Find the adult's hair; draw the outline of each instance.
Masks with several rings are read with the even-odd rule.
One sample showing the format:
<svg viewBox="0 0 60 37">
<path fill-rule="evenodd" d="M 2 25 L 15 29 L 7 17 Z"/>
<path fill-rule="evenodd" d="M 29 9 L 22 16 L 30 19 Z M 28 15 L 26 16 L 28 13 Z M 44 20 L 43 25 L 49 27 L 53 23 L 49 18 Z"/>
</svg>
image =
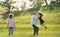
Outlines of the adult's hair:
<svg viewBox="0 0 60 37">
<path fill-rule="evenodd" d="M 32 15 L 36 15 L 36 11 L 34 11 L 33 10 Z"/>
</svg>

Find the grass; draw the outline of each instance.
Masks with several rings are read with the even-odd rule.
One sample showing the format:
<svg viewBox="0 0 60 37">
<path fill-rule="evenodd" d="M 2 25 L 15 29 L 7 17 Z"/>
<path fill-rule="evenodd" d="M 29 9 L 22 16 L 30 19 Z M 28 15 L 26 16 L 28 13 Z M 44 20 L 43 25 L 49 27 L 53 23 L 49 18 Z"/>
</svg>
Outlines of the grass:
<svg viewBox="0 0 60 37">
<path fill-rule="evenodd" d="M 23 16 L 18 16 L 14 18 L 15 20 L 16 26 L 15 24 L 16 27 L 14 33 L 14 35 L 10 37 L 60 37 L 60 13 L 43 13 L 45 14 L 43 18 L 44 18 L 45 22 L 45 23 L 48 27 L 49 28 L 45 30 L 42 26 L 41 27 L 38 21 L 37 24 L 38 28 L 39 26 L 39 32 L 38 36 L 33 36 L 33 30 L 31 24 L 30 26 L 31 15 L 27 14 Z M 0 24 L 0 37 L 8 37 L 8 34 L 7 21 L 5 20 L 1 22 L 3 23 Z"/>
<path fill-rule="evenodd" d="M 38 25 L 39 29 L 39 33 L 38 36 L 33 36 L 33 30 L 31 26 L 29 25 L 17 25 L 15 31 L 14 30 L 14 35 L 11 37 L 60 37 L 59 33 L 60 35 L 60 26 L 58 25 L 48 25 L 47 24 L 48 28 L 46 31 L 43 27 L 39 26 Z M 8 37 L 8 29 L 5 27 L 1 27 L 0 32 L 0 37 Z"/>
</svg>

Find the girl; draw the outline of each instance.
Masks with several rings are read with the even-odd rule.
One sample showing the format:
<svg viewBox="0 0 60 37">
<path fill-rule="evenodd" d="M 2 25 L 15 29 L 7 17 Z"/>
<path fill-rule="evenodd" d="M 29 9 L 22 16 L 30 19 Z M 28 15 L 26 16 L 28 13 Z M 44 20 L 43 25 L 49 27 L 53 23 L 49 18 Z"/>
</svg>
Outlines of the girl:
<svg viewBox="0 0 60 37">
<path fill-rule="evenodd" d="M 47 26 L 45 26 L 44 21 L 42 18 L 43 16 L 43 14 L 39 12 L 38 15 L 39 15 L 39 19 L 41 26 L 43 26 L 46 30 L 47 28 Z"/>
<path fill-rule="evenodd" d="M 9 17 L 7 26 L 9 31 L 9 35 L 13 35 L 13 33 L 15 25 L 13 17 L 13 14 L 10 14 Z"/>
</svg>

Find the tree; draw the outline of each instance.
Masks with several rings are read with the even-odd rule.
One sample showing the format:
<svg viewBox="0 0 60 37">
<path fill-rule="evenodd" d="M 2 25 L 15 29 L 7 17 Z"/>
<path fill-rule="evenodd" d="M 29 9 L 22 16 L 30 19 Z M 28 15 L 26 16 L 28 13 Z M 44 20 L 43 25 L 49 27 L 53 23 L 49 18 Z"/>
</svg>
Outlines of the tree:
<svg viewBox="0 0 60 37">
<path fill-rule="evenodd" d="M 3 15 L 2 13 L 4 19 L 8 17 L 9 13 L 12 13 L 9 11 L 15 7 L 10 4 L 16 3 L 14 2 L 16 1 L 12 2 L 14 0 L 6 0 L 1 3 L 0 4 L 2 4 L 2 7 L 3 5 L 6 9 L 6 11 Z M 12 7 L 12 8 L 11 9 L 11 7 Z"/>
<path fill-rule="evenodd" d="M 60 9 L 60 4 L 59 0 L 55 0 L 57 1 L 51 1 L 50 5 L 49 6 L 49 10 L 52 10 L 56 9 L 56 10 Z"/>
<path fill-rule="evenodd" d="M 26 2 L 24 0 L 21 7 L 22 9 L 23 12 L 25 10 Z"/>
<path fill-rule="evenodd" d="M 36 11 L 40 10 L 41 6 L 41 0 L 31 0 L 29 1 L 33 1 L 33 5 L 32 3 L 33 8 L 29 9 L 31 11 Z"/>
</svg>

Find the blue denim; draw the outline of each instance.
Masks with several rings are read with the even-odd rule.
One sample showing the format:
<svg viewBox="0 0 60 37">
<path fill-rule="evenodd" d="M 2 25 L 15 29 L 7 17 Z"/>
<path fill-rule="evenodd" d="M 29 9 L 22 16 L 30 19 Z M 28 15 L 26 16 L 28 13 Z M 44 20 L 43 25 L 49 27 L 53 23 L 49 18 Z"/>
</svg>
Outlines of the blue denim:
<svg viewBox="0 0 60 37">
<path fill-rule="evenodd" d="M 37 26 L 33 25 L 32 24 L 34 31 L 34 35 L 38 35 L 38 32 L 39 28 Z"/>
<path fill-rule="evenodd" d="M 13 35 L 14 28 L 12 27 L 8 27 L 9 33 L 9 35 Z"/>
</svg>

